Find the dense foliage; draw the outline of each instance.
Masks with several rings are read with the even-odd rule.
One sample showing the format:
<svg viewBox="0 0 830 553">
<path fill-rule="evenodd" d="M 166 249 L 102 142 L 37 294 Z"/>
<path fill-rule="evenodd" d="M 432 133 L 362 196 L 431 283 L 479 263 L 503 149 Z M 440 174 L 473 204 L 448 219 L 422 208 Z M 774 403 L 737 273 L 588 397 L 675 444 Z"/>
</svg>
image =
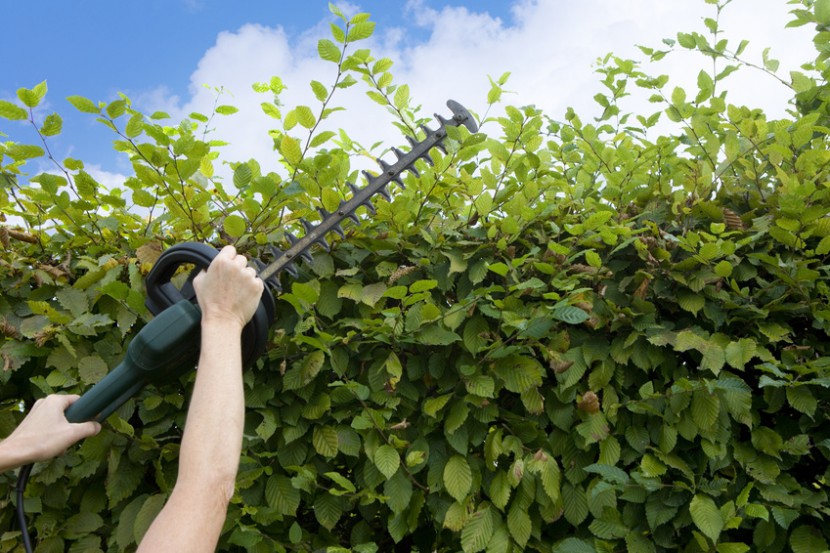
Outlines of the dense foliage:
<svg viewBox="0 0 830 553">
<path fill-rule="evenodd" d="M 822 552 L 830 540 L 830 424 L 830 268 L 830 178 L 828 69 L 830 1 L 797 0 L 792 25 L 815 25 L 818 57 L 782 80 L 794 91 L 790 117 L 770 121 L 760 110 L 730 104 L 725 88 L 745 49 L 721 38 L 717 16 L 729 0 L 706 0 L 712 11 L 705 33 L 681 33 L 662 50 L 642 48 L 653 61 L 686 47 L 712 59 L 712 70 L 700 72 L 696 92 L 673 87 L 665 77 L 645 75 L 636 62 L 608 56 L 600 67 L 602 117 L 589 123 L 570 110 L 560 121 L 531 107 L 506 107 L 504 116 L 483 121 L 480 134 L 453 129 L 446 156 L 438 151 L 390 200 L 377 199 L 377 212 L 302 267 L 298 279 L 285 278 L 269 353 L 246 376 L 248 418 L 241 468 L 220 551 L 511 551 L 574 552 L 615 551 Z M 147 319 L 142 278 L 162 249 L 187 239 L 236 246 L 267 261 L 267 245 L 280 242 L 319 206 L 331 211 L 359 179 L 354 160 L 368 153 L 346 134 L 320 130 L 342 87 L 359 86 L 396 117 L 402 133 L 418 136 L 419 113 L 411 107 L 409 87 L 394 82 L 390 61 L 351 47 L 375 29 L 365 13 L 347 19 L 333 7 L 332 39 L 319 41 L 319 55 L 338 69 L 333 83 L 312 82 L 317 106 L 282 106 L 280 79 L 255 85 L 275 126 L 270 138 L 285 170 L 265 174 L 257 161 L 222 160 L 220 138 L 210 133 L 212 117 L 234 115 L 231 105 L 175 123 L 166 113 L 141 114 L 125 96 L 105 104 L 74 96 L 68 101 L 115 132 L 114 148 L 131 159 L 133 173 L 118 190 L 101 187 L 78 159 L 53 159 L 49 140 L 61 131 L 61 117 L 36 110 L 47 90 L 44 82 L 0 104 L 4 120 L 30 120 L 42 143 L 0 142 L 0 258 L 2 355 L 0 436 L 7 435 L 35 399 L 51 392 L 81 392 L 101 378 Z M 101 434 L 33 472 L 26 505 L 40 552 L 132 550 L 174 484 L 191 373 L 177 383 L 145 390 L 110 418 Z M 14 476 L 0 476 L 0 551 L 22 550 L 12 510 Z M 619 102 L 635 88 L 651 94 L 655 113 L 627 114 Z M 656 123 L 674 121 L 678 132 L 654 137 Z M 488 103 L 497 104 L 505 78 L 494 80 Z M 763 69 L 774 75 L 777 63 L 765 56 Z"/>
</svg>

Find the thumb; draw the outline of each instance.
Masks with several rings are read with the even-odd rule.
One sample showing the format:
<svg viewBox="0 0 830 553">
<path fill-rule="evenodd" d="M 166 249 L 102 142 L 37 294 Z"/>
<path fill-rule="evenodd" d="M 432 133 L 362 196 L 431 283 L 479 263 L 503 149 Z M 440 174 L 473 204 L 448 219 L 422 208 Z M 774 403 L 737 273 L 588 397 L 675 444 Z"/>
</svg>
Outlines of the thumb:
<svg viewBox="0 0 830 553">
<path fill-rule="evenodd" d="M 93 436 L 99 433 L 102 427 L 100 423 L 93 421 L 87 421 L 89 422 L 77 423 L 73 423 L 73 426 L 79 437 L 79 439 L 88 437 Z"/>
</svg>

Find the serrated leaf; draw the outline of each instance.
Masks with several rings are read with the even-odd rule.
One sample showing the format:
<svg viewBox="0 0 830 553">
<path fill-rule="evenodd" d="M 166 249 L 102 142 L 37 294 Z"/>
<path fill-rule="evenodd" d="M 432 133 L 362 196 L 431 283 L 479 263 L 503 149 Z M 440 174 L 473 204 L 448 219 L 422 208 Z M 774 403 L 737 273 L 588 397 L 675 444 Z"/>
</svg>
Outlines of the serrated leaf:
<svg viewBox="0 0 830 553">
<path fill-rule="evenodd" d="M 555 318 L 566 323 L 574 325 L 580 324 L 588 320 L 590 316 L 586 311 L 574 306 L 565 306 L 553 310 L 552 315 Z"/>
<path fill-rule="evenodd" d="M 227 105 L 220 105 L 215 108 L 215 113 L 222 115 L 231 115 L 240 111 L 235 106 Z"/>
<path fill-rule="evenodd" d="M 502 471 L 498 471 L 494 476 L 490 483 L 489 490 L 489 496 L 493 504 L 499 509 L 503 511 L 508 502 L 512 492 L 512 488 L 509 483 L 506 473 Z"/>
<path fill-rule="evenodd" d="M 309 144 L 311 148 L 317 147 L 323 144 L 336 135 L 333 131 L 324 131 L 315 135 Z"/>
<path fill-rule="evenodd" d="M 328 493 L 319 493 L 314 501 L 314 512 L 316 520 L 324 527 L 330 530 L 334 527 L 342 515 L 343 511 L 342 502 L 339 497 L 333 495 Z"/>
<path fill-rule="evenodd" d="M 574 526 L 579 526 L 585 519 L 588 515 L 589 511 L 587 498 L 583 489 L 579 486 L 575 486 L 568 484 L 564 484 L 562 490 L 562 499 L 564 506 L 564 515 L 567 521 Z"/>
<path fill-rule="evenodd" d="M 341 54 L 340 50 L 335 43 L 327 39 L 320 39 L 317 47 L 320 58 L 324 60 L 334 62 L 336 63 L 340 61 Z"/>
<path fill-rule="evenodd" d="M 725 359 L 728 364 L 737 369 L 743 369 L 750 360 L 756 356 L 757 350 L 757 345 L 754 339 L 748 338 L 743 338 L 738 341 L 731 342 L 725 349 Z"/>
<path fill-rule="evenodd" d="M 13 103 L 5 100 L 0 100 L 0 117 L 11 120 L 24 120 L 28 118 L 28 112 L 24 109 Z"/>
<path fill-rule="evenodd" d="M 253 172 L 249 164 L 245 163 L 241 163 L 235 168 L 233 176 L 233 184 L 237 189 L 241 189 L 247 186 L 251 181 L 253 174 Z"/>
<path fill-rule="evenodd" d="M 541 386 L 544 371 L 541 365 L 535 358 L 524 356 L 511 356 L 498 362 L 495 367 L 495 372 L 503 381 L 506 389 L 512 392 L 520 393 L 535 387 Z"/>
<path fill-rule="evenodd" d="M 80 96 L 75 95 L 67 97 L 67 100 L 77 109 L 82 112 L 86 113 L 99 114 L 101 109 L 91 100 L 87 98 Z"/>
<path fill-rule="evenodd" d="M 280 142 L 280 152 L 290 164 L 295 166 L 301 162 L 303 155 L 299 140 L 284 134 Z"/>
<path fill-rule="evenodd" d="M 282 515 L 289 516 L 295 516 L 298 507 L 301 499 L 300 490 L 293 487 L 291 479 L 286 476 L 279 474 L 274 474 L 267 480 L 265 488 L 265 498 L 268 505 L 277 509 Z"/>
<path fill-rule="evenodd" d="M 462 339 L 460 336 L 454 332 L 446 329 L 438 325 L 433 324 L 424 327 L 417 332 L 417 339 L 419 343 L 426 345 L 438 345 L 443 346 L 451 344 Z"/>
<path fill-rule="evenodd" d="M 448 461 L 443 470 L 443 480 L 444 486 L 450 496 L 460 503 L 464 500 L 471 489 L 472 485 L 472 472 L 466 459 L 459 455 L 454 455 Z"/>
<path fill-rule="evenodd" d="M 691 406 L 692 418 L 699 428 L 706 430 L 711 428 L 718 419 L 720 411 L 720 401 L 717 395 L 709 393 L 705 391 L 699 390 L 694 393 Z"/>
<path fill-rule="evenodd" d="M 384 483 L 383 491 L 387 498 L 386 503 L 394 514 L 404 512 L 412 500 L 413 486 L 411 481 L 403 471 L 396 471 L 392 477 Z"/>
<path fill-rule="evenodd" d="M 714 543 L 717 543 L 719 537 L 724 527 L 725 522 L 720 511 L 714 502 L 710 497 L 698 494 L 690 502 L 689 509 L 692 519 L 697 528 Z"/>
<path fill-rule="evenodd" d="M 352 42 L 369 38 L 373 34 L 375 27 L 375 22 L 367 21 L 361 21 L 354 24 L 349 30 L 347 37 L 347 42 Z"/>
<path fill-rule="evenodd" d="M 514 499 L 507 516 L 507 524 L 510 534 L 520 547 L 524 548 L 530 537 L 532 529 L 532 523 L 526 508 L 523 507 L 519 502 Z"/>
<path fill-rule="evenodd" d="M 410 96 L 410 93 L 408 85 L 400 85 L 396 90 L 393 99 L 393 103 L 395 107 L 399 110 L 404 109 L 408 104 Z"/>
<path fill-rule="evenodd" d="M 575 538 L 567 538 L 560 542 L 553 548 L 552 553 L 596 553 L 596 549 L 588 543 L 582 540 Z"/>
<path fill-rule="evenodd" d="M 54 136 L 60 134 L 63 122 L 61 117 L 56 112 L 46 117 L 40 131 L 45 136 Z"/>
<path fill-rule="evenodd" d="M 472 514 L 464 526 L 461 533 L 461 543 L 464 553 L 474 553 L 482 551 L 486 548 L 493 534 L 494 530 L 493 520 L 489 508 L 485 508 Z"/>
<path fill-rule="evenodd" d="M 393 447 L 389 445 L 383 445 L 375 451 L 373 458 L 373 462 L 380 472 L 388 479 L 392 477 L 399 469 L 401 462 L 400 456 L 397 450 Z"/>
<path fill-rule="evenodd" d="M 322 426 L 320 427 L 315 427 L 313 432 L 312 441 L 315 450 L 321 455 L 325 457 L 333 457 L 337 454 L 338 448 L 338 435 L 336 429 L 328 426 Z"/>
<path fill-rule="evenodd" d="M 236 214 L 230 214 L 224 219 L 223 226 L 226 233 L 233 238 L 237 238 L 243 235 L 247 229 L 247 224 L 243 217 Z"/>
<path fill-rule="evenodd" d="M 316 123 L 316 118 L 313 112 L 308 106 L 300 105 L 295 108 L 297 119 L 300 125 L 301 125 L 307 129 L 313 128 Z"/>
</svg>

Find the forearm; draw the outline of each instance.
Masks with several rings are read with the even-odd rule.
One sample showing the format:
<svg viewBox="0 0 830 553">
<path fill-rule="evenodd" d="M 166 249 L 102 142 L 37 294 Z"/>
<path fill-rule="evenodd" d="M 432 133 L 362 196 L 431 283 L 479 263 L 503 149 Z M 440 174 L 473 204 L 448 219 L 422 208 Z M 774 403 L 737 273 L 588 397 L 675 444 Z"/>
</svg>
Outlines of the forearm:
<svg viewBox="0 0 830 553">
<path fill-rule="evenodd" d="M 242 376 L 240 339 L 228 340 L 228 336 L 239 336 L 241 328 L 230 323 L 205 321 L 202 327 L 201 351 L 196 380 L 188 413 L 180 454 L 180 467 L 178 483 L 187 484 L 191 482 L 200 488 L 207 482 L 219 481 L 233 485 L 238 467 L 244 422 L 244 398 Z M 228 500 L 232 494 L 232 488 L 226 492 Z"/>
<path fill-rule="evenodd" d="M 244 397 L 241 373 L 241 354 L 239 340 L 228 340 L 231 335 L 238 336 L 241 331 L 238 325 L 216 324 L 203 320 L 202 328 L 201 351 L 196 380 L 188 410 L 179 458 L 179 474 L 171 497 L 142 540 L 138 552 L 194 551 L 214 551 L 226 516 L 228 504 L 233 494 L 241 449 L 244 420 Z"/>
<path fill-rule="evenodd" d="M 32 455 L 27 455 L 22 447 L 16 444 L 10 438 L 0 442 L 0 472 L 14 469 L 29 462 Z"/>
</svg>

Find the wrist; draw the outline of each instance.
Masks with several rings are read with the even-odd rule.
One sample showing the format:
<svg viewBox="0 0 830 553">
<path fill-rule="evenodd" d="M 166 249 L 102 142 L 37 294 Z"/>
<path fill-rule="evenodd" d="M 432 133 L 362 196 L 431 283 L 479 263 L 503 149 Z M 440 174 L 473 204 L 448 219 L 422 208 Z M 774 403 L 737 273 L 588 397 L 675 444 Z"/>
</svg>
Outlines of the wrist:
<svg viewBox="0 0 830 553">
<path fill-rule="evenodd" d="M 246 324 L 240 318 L 229 315 L 207 314 L 202 316 L 201 324 L 202 332 L 218 332 L 227 333 L 228 336 L 238 336 Z"/>
<path fill-rule="evenodd" d="M 13 469 L 18 467 L 38 460 L 39 452 L 24 440 L 16 439 L 13 433 L 12 435 L 0 442 L 0 466 L 5 470 Z"/>
</svg>

